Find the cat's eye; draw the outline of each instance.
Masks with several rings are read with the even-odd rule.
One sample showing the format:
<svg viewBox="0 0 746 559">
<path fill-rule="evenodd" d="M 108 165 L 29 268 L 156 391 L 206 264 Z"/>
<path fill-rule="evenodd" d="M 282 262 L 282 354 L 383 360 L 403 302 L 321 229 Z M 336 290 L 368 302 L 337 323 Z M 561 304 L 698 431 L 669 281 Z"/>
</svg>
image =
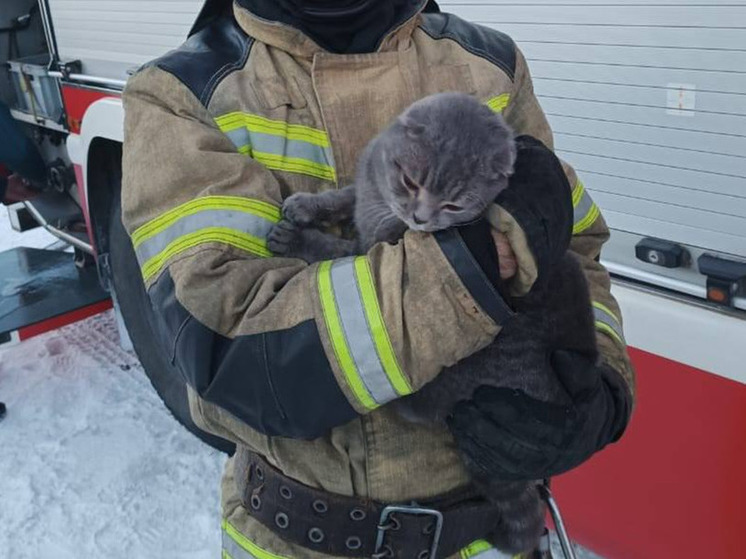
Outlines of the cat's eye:
<svg viewBox="0 0 746 559">
<path fill-rule="evenodd" d="M 456 204 L 450 203 L 445 203 L 441 205 L 441 209 L 444 210 L 452 212 L 459 212 L 463 210 L 463 207 Z"/>
<path fill-rule="evenodd" d="M 420 186 L 411 179 L 405 174 L 402 174 L 402 181 L 407 190 L 411 193 L 416 194 L 420 190 Z"/>
</svg>

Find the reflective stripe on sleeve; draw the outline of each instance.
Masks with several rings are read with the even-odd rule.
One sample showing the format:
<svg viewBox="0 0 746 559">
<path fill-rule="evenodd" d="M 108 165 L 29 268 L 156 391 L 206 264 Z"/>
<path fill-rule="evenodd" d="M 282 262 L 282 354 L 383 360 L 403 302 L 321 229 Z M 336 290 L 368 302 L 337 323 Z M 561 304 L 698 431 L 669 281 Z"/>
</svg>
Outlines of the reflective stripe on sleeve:
<svg viewBox="0 0 746 559">
<path fill-rule="evenodd" d="M 581 233 L 590 228 L 599 216 L 601 211 L 592 199 L 581 181 L 578 181 L 572 193 L 572 199 L 574 210 L 574 216 L 573 235 Z"/>
<path fill-rule="evenodd" d="M 595 301 L 592 303 L 593 307 L 596 328 L 610 336 L 623 346 L 626 345 L 620 320 L 617 317 L 611 310 L 600 302 Z"/>
<path fill-rule="evenodd" d="M 396 398 L 410 394 L 413 390 L 399 365 L 384 324 L 369 264 L 365 255 L 324 262 L 319 266 L 317 281 L 324 318 L 336 359 L 350 388 L 359 402 L 365 409 L 372 410 Z"/>
<path fill-rule="evenodd" d="M 490 98 L 484 103 L 496 113 L 502 113 L 508 105 L 510 101 L 510 94 L 506 93 Z"/>
<path fill-rule="evenodd" d="M 239 152 L 247 155 L 271 169 L 293 173 L 303 174 L 334 182 L 336 181 L 336 174 L 332 152 L 328 136 L 325 131 L 297 124 L 289 124 L 283 121 L 272 120 L 252 114 L 240 112 L 233 112 L 216 118 L 215 122 L 234 144 Z"/>
<path fill-rule="evenodd" d="M 460 551 L 460 559 L 520 559 L 521 555 L 513 555 L 504 553 L 495 548 L 485 540 L 478 540 Z"/>
<path fill-rule="evenodd" d="M 286 557 L 274 554 L 264 550 L 249 540 L 227 521 L 223 521 L 222 532 L 222 536 L 223 558 L 236 559 L 290 559 Z"/>
<path fill-rule="evenodd" d="M 273 224 L 280 220 L 280 209 L 272 204 L 252 199 L 229 196 L 210 196 L 195 199 L 172 209 L 134 231 L 132 235 L 133 245 L 145 282 L 157 275 L 169 259 L 192 247 L 209 242 L 218 242 L 230 245 L 260 257 L 272 256 L 266 245 L 266 237 Z"/>
</svg>

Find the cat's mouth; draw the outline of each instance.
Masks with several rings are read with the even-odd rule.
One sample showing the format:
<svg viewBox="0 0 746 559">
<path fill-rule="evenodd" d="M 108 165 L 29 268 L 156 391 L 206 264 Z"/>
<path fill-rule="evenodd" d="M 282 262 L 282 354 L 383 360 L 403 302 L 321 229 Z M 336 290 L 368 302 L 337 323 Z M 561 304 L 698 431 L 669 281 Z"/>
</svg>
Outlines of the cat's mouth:
<svg viewBox="0 0 746 559">
<path fill-rule="evenodd" d="M 409 218 L 404 220 L 407 225 L 409 229 L 420 232 L 431 233 L 441 229 L 434 224 L 429 222 L 421 223 L 416 222 L 411 218 Z"/>
</svg>

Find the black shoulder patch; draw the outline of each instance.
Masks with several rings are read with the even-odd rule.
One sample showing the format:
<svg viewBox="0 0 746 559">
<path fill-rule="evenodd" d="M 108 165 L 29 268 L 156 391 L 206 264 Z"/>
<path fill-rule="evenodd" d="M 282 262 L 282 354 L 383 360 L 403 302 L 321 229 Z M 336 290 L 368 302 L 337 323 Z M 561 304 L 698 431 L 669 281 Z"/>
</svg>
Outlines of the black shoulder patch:
<svg viewBox="0 0 746 559">
<path fill-rule="evenodd" d="M 204 106 L 207 106 L 217 86 L 221 80 L 234 71 L 244 66 L 248 58 L 254 40 L 243 31 L 232 17 L 222 17 L 214 20 L 189 38 L 186 42 L 176 49 L 153 61 L 147 66 L 155 66 L 172 74 L 188 87 Z"/>
<path fill-rule="evenodd" d="M 420 28 L 433 39 L 450 39 L 456 42 L 466 50 L 471 53 L 487 60 L 498 66 L 507 73 L 511 80 L 514 79 L 516 60 L 516 49 L 515 44 L 509 36 L 496 30 L 468 22 L 452 14 L 442 13 L 423 13 Z"/>
</svg>

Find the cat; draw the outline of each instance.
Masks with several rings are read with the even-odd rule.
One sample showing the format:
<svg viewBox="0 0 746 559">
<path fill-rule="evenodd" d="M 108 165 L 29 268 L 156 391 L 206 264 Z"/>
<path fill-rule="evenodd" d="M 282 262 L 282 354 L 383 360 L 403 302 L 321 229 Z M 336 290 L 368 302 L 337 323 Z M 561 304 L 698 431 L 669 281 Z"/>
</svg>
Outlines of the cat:
<svg viewBox="0 0 746 559">
<path fill-rule="evenodd" d="M 443 92 L 415 102 L 368 145 L 361 156 L 354 183 L 342 189 L 315 194 L 301 193 L 290 196 L 283 204 L 284 219 L 269 233 L 268 247 L 275 255 L 300 258 L 311 262 L 365 253 L 376 242 L 396 243 L 408 229 L 432 232 L 478 220 L 507 184 L 517 155 L 513 133 L 501 117 L 469 95 Z M 552 349 L 569 349 L 597 356 L 593 316 L 587 284 L 578 262 L 568 253 L 547 277 L 527 295 L 511 301 L 516 314 L 502 330 L 497 339 L 482 350 L 448 368 L 414 394 L 391 403 L 409 421 L 443 422 L 455 403 L 470 398 L 479 385 L 516 388 L 539 400 L 562 403 L 568 398 L 550 368 L 549 357 Z M 501 523 L 489 538 L 498 549 L 512 554 L 533 549 L 544 530 L 545 507 L 535 482 L 506 482 L 484 478 L 466 463 L 475 485 L 501 512 Z M 358 237 L 347 240 L 323 231 L 322 227 L 353 223 Z"/>
</svg>

